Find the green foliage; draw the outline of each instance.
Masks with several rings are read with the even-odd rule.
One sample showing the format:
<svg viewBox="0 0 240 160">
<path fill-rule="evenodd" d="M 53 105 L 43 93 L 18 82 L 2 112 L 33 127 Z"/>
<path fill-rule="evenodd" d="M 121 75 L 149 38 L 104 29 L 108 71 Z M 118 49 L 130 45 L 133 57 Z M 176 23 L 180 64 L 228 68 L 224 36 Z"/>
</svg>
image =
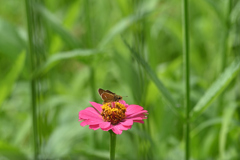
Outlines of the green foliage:
<svg viewBox="0 0 240 160">
<path fill-rule="evenodd" d="M 176 113 L 180 113 L 176 111 L 176 104 L 173 98 L 167 89 L 163 84 L 158 78 L 156 74 L 153 71 L 148 64 L 148 63 L 145 62 L 134 49 L 130 47 L 128 43 L 125 40 L 125 43 L 128 48 L 134 57 L 141 65 L 149 75 L 149 76 L 151 79 L 155 84 L 159 90 L 167 100 L 170 105 L 169 105 L 172 110 Z"/>
<path fill-rule="evenodd" d="M 148 119 L 144 120 L 144 124 L 134 124 L 131 129 L 117 136 L 116 147 L 116 159 L 174 159 L 185 159 L 185 144 L 184 127 L 186 122 L 190 122 L 190 159 L 240 159 L 239 133 L 240 113 L 240 63 L 239 59 L 240 47 L 239 35 L 240 31 L 240 2 L 236 0 L 222 1 L 214 0 L 189 1 L 189 31 L 190 107 L 191 111 L 190 121 L 186 121 L 184 99 L 185 95 L 184 82 L 184 64 L 182 50 L 183 39 L 182 34 L 182 1 L 176 0 L 131 0 L 102 1 L 92 0 L 77 0 L 71 1 L 53 0 L 38 4 L 33 3 L 34 13 L 28 12 L 24 1 L 10 0 L 6 1 L 0 0 L 0 98 L 0 159 L 33 159 L 35 152 L 39 159 L 109 159 L 109 133 L 101 130 L 94 131 L 79 125 L 78 112 L 90 106 L 89 100 L 101 103 L 101 99 L 97 94 L 97 88 L 108 89 L 122 96 L 128 96 L 123 98 L 128 104 L 139 104 L 149 111 Z M 33 98 L 37 104 L 35 108 L 37 115 L 33 116 L 32 107 Z M 37 139 L 38 151 L 34 150 L 34 135 Z M 32 92 L 31 84 L 34 80 L 36 92 Z M 36 18 L 27 24 L 27 17 Z M 28 2 L 44 2 L 37 0 L 28 0 Z M 35 31 L 28 33 L 29 26 Z M 33 117 L 38 122 L 33 124 Z M 28 35 L 33 38 L 28 40 Z"/>
<path fill-rule="evenodd" d="M 7 143 L 1 142 L 0 140 L 0 153 L 1 157 L 8 157 L 10 159 L 27 159 L 27 157 L 22 153 L 21 152 L 18 147 L 16 147 L 12 146 Z"/>
<path fill-rule="evenodd" d="M 207 90 L 205 94 L 199 101 L 194 108 L 192 112 L 192 118 L 196 118 L 197 114 L 198 115 L 208 107 L 209 107 L 213 100 L 217 98 L 223 91 L 233 79 L 237 76 L 239 71 L 240 71 L 240 60 L 238 59 L 237 59 L 227 68 L 226 68 L 225 72 L 221 74 L 208 90 Z"/>
<path fill-rule="evenodd" d="M 0 84 L 0 89 L 1 87 L 0 94 L 0 107 L 3 102 L 8 96 L 11 92 L 15 81 L 16 81 L 22 70 L 24 66 L 25 58 L 25 53 L 21 53 L 16 59 L 13 63 L 11 67 L 11 70 L 1 79 Z"/>
</svg>

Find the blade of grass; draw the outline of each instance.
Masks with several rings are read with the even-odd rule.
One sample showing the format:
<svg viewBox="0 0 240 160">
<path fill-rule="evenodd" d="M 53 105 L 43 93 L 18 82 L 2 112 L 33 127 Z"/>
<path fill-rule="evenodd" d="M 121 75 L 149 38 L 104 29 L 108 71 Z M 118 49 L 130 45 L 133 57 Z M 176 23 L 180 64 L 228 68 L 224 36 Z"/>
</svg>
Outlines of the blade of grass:
<svg viewBox="0 0 240 160">
<path fill-rule="evenodd" d="M 25 2 L 26 6 L 26 10 L 28 29 L 29 51 L 30 60 L 31 64 L 31 72 L 32 74 L 35 70 L 37 68 L 45 61 L 46 57 L 46 50 L 45 43 L 48 39 L 46 37 L 46 32 L 42 17 L 37 10 L 37 6 L 42 6 L 43 2 L 44 1 L 34 0 L 26 0 Z M 31 79 L 31 97 L 32 103 L 31 101 L 32 113 L 33 137 L 34 141 L 34 159 L 39 159 L 40 149 L 41 145 L 44 140 L 44 123 L 41 123 L 44 118 L 40 113 L 40 103 L 44 96 L 42 93 L 42 88 L 46 87 L 45 86 L 42 82 L 44 78 L 44 77 L 38 78 L 40 77 Z"/>
<path fill-rule="evenodd" d="M 237 106 L 236 104 L 231 104 L 230 106 L 226 107 L 225 108 L 223 114 L 223 118 L 220 132 L 219 139 L 219 147 L 220 159 L 229 159 L 226 156 L 225 149 L 227 141 L 227 135 L 229 131 L 231 119 L 232 119 L 234 112 Z"/>
<path fill-rule="evenodd" d="M 77 39 L 68 32 L 62 25 L 59 19 L 44 7 L 40 5 L 37 5 L 36 8 L 39 13 L 42 17 L 49 25 L 53 31 L 60 35 L 61 39 L 67 44 L 69 44 L 67 45 L 73 49 L 79 47 L 79 43 Z"/>
<path fill-rule="evenodd" d="M 9 141 L 8 143 L 3 141 L 0 141 L 0 153 L 1 157 L 5 157 L 0 159 L 28 159 L 26 153 L 25 155 L 22 151 L 21 152 L 22 148 L 18 148 L 15 146 L 13 146 Z"/>
<path fill-rule="evenodd" d="M 148 64 L 148 63 L 144 61 L 134 49 L 123 39 L 124 42 L 127 47 L 130 51 L 134 58 L 140 63 L 147 73 L 152 81 L 154 82 L 157 87 L 169 104 L 170 109 L 177 115 L 179 115 L 181 118 L 179 111 L 177 110 L 176 103 L 170 93 L 160 80 L 159 80 L 157 76 Z"/>
<path fill-rule="evenodd" d="M 203 111 L 207 109 L 210 105 L 224 90 L 229 84 L 236 76 L 240 70 L 240 59 L 238 58 L 234 60 L 230 66 L 225 69 L 225 70 L 217 79 L 206 92 L 198 102 L 195 106 L 193 110 L 191 112 L 192 120 L 196 119 Z"/>
<path fill-rule="evenodd" d="M 31 101 L 32 113 L 32 120 L 33 130 L 34 148 L 34 159 L 38 160 L 39 149 L 38 136 L 39 138 L 38 132 L 37 113 L 37 102 L 36 97 L 37 95 L 36 80 L 32 79 L 31 82 L 31 95 L 32 103 Z M 34 1 L 30 0 L 26 0 L 25 2 L 26 4 L 26 8 L 28 24 L 28 28 L 29 46 L 31 62 L 31 70 L 33 71 L 35 68 L 36 62 L 34 61 L 34 57 L 36 53 L 34 51 L 35 48 L 33 43 L 34 35 L 34 29 L 33 24 L 31 24 L 34 18 L 33 12 L 34 8 Z"/>
<path fill-rule="evenodd" d="M 211 0 L 205 0 L 205 1 L 212 9 L 215 13 L 219 19 L 220 21 L 224 23 L 222 20 L 224 20 L 224 16 L 222 10 L 218 5 L 219 5 L 219 3 L 215 3 L 215 1 Z"/>
<path fill-rule="evenodd" d="M 25 58 L 25 52 L 21 53 L 16 59 L 16 60 L 12 66 L 11 70 L 10 70 L 6 76 L 4 76 L 4 79 L 0 81 L 0 108 L 1 106 L 1 105 L 4 100 L 10 93 L 14 83 L 16 81 L 24 66 Z"/>
<path fill-rule="evenodd" d="M 37 102 L 36 97 L 37 95 L 36 82 L 33 78 L 31 81 L 31 91 L 32 105 L 31 103 L 32 111 L 32 118 L 34 143 L 34 159 L 38 160 L 39 149 L 38 136 L 39 138 L 38 132 L 37 113 Z M 34 53 L 35 55 L 34 48 L 35 48 L 33 43 L 34 35 L 34 28 L 32 23 L 34 15 L 33 16 L 34 5 L 32 0 L 27 0 L 25 1 L 26 5 L 26 8 L 28 24 L 28 28 L 29 46 L 31 62 L 31 70 L 33 71 L 35 68 L 36 63 L 34 60 Z"/>
<path fill-rule="evenodd" d="M 203 122 L 199 125 L 193 129 L 192 129 L 190 134 L 191 138 L 194 138 L 196 136 L 202 131 L 206 128 L 214 125 L 221 124 L 222 120 L 222 118 L 212 118 L 214 119 L 210 119 Z"/>
<path fill-rule="evenodd" d="M 129 86 L 133 96 L 134 100 L 134 101 L 139 102 L 141 101 L 141 92 L 139 87 L 140 83 L 140 81 L 136 81 L 135 78 L 136 77 L 138 77 L 138 75 L 135 67 L 133 67 L 131 61 L 129 61 L 116 51 L 115 52 L 113 55 L 113 59 L 114 61 L 120 69 L 119 68 L 120 75 L 125 75 L 126 78 L 122 79 L 123 81 L 120 83 L 127 83 L 127 86 Z"/>
<path fill-rule="evenodd" d="M 227 14 L 225 20 L 225 26 L 223 32 L 221 53 L 221 62 L 222 60 L 221 67 L 221 72 L 223 72 L 226 66 L 227 62 L 227 54 L 229 50 L 228 45 L 229 47 L 229 35 L 231 30 L 230 29 L 230 17 L 232 2 L 232 0 L 230 0 L 228 1 L 227 10 Z M 219 97 L 219 103 L 218 112 L 221 113 L 223 107 L 224 99 L 224 91 Z"/>
<path fill-rule="evenodd" d="M 5 37 L 0 39 L 0 50 L 1 54 L 4 54 L 4 56 L 9 57 L 14 60 L 19 53 L 19 51 L 25 50 L 27 45 L 25 40 L 21 37 L 20 33 L 13 25 L 6 21 L 0 18 L 0 37 Z"/>
<path fill-rule="evenodd" d="M 184 63 L 185 81 L 185 99 L 184 97 L 185 103 L 185 117 L 186 121 L 185 128 L 185 159 L 188 160 L 190 159 L 190 121 L 190 84 L 189 69 L 190 71 L 189 62 L 189 41 L 188 16 L 188 0 L 183 0 L 183 39 L 183 53 Z"/>
<path fill-rule="evenodd" d="M 100 43 L 99 46 L 101 48 L 105 47 L 107 43 L 109 43 L 113 38 L 115 36 L 123 31 L 128 27 L 135 22 L 141 18 L 139 17 L 134 16 L 130 16 L 122 20 L 113 27 L 109 32 L 103 39 Z"/>
<path fill-rule="evenodd" d="M 136 22 L 146 17 L 151 13 L 152 13 L 155 7 L 156 6 L 148 6 L 147 9 L 140 11 L 142 12 L 138 14 L 134 14 L 129 16 L 125 18 L 120 21 L 115 25 L 111 29 L 108 33 L 99 44 L 99 48 L 103 48 L 104 47 L 117 35 L 122 32 L 127 28 Z"/>
<path fill-rule="evenodd" d="M 73 58 L 80 57 L 85 57 L 98 54 L 98 53 L 102 52 L 102 50 L 94 49 L 75 49 L 77 50 L 72 50 L 70 51 L 57 53 L 48 58 L 47 61 L 34 72 L 33 77 L 38 77 L 36 76 L 42 75 L 49 71 L 49 70 L 55 66 L 61 61 Z"/>
</svg>

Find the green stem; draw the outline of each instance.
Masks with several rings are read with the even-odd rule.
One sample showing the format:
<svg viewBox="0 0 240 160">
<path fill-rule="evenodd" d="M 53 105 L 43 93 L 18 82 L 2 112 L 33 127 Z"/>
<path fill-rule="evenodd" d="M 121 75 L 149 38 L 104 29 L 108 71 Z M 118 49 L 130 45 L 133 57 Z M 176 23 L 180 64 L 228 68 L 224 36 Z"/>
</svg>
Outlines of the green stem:
<svg viewBox="0 0 240 160">
<path fill-rule="evenodd" d="M 111 130 L 109 131 L 110 135 L 110 160 L 115 160 L 115 154 L 116 140 L 116 134 L 112 132 L 114 131 Z"/>
<path fill-rule="evenodd" d="M 227 62 L 228 45 L 229 36 L 230 30 L 230 18 L 231 12 L 232 0 L 230 0 L 228 1 L 227 10 L 227 14 L 225 18 L 224 28 L 222 40 L 221 57 L 222 61 L 221 66 L 221 72 L 223 72 L 226 66 Z M 224 96 L 224 91 L 219 97 L 219 103 L 218 112 L 220 115 L 223 110 Z"/>
<path fill-rule="evenodd" d="M 37 110 L 37 89 L 36 85 L 37 83 L 35 79 L 32 79 L 31 82 L 31 88 L 32 110 L 32 117 L 33 129 L 34 147 L 34 159 L 38 159 L 39 149 L 39 144 L 38 137 L 39 137 L 38 133 L 38 129 Z M 35 62 L 35 55 L 33 41 L 33 26 L 31 25 L 33 18 L 33 5 L 31 0 L 26 0 L 26 6 L 28 25 L 28 30 L 29 44 L 29 48 L 31 63 L 31 72 L 33 72 L 34 71 L 36 67 Z"/>
<path fill-rule="evenodd" d="M 26 10 L 28 29 L 29 46 L 29 50 L 28 50 L 30 58 L 31 64 L 31 74 L 35 72 L 38 67 L 45 61 L 46 53 L 45 43 L 43 43 L 46 39 L 45 32 L 45 28 L 43 25 L 41 16 L 37 10 L 36 7 L 43 4 L 43 1 L 39 0 L 25 0 L 26 4 Z M 40 111 L 40 103 L 43 98 L 43 96 L 41 88 L 46 88 L 44 87 L 39 87 L 44 85 L 45 84 L 41 84 L 43 79 L 43 77 L 36 77 L 32 79 L 31 78 L 31 82 L 32 114 L 33 138 L 34 138 L 34 159 L 38 159 L 40 152 L 41 145 L 44 137 L 43 136 L 43 116 L 41 116 Z"/>
<path fill-rule="evenodd" d="M 224 33 L 222 41 L 222 62 L 221 71 L 223 72 L 225 70 L 227 63 L 228 44 L 229 39 L 230 27 L 230 22 L 232 6 L 232 0 L 229 0 L 228 2 L 227 9 L 227 13 L 225 19 Z M 224 96 L 225 92 L 224 90 L 220 96 L 219 95 L 219 99 L 218 114 L 221 115 L 225 115 L 223 114 L 224 108 Z M 225 144 L 223 143 L 221 143 L 222 135 L 220 132 L 219 137 L 219 145 L 220 143 L 219 147 L 220 159 L 225 159 Z"/>
<path fill-rule="evenodd" d="M 187 0 L 183 0 L 183 38 L 183 53 L 184 61 L 185 79 L 185 97 L 186 115 L 185 134 L 185 159 L 188 160 L 189 160 L 190 156 L 190 133 L 189 135 L 190 129 L 190 89 L 189 80 L 190 82 L 189 73 L 189 44 L 188 19 L 188 2 Z"/>
</svg>

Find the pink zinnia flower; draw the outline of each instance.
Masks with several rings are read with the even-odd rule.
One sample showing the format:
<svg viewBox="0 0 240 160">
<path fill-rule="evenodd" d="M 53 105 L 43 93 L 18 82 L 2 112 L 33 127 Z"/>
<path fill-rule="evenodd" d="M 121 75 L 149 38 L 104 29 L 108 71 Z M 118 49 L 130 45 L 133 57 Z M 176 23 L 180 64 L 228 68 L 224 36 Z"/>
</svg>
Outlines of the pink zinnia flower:
<svg viewBox="0 0 240 160">
<path fill-rule="evenodd" d="M 93 107 L 89 107 L 84 110 L 79 111 L 79 121 L 82 121 L 80 125 L 83 126 L 89 125 L 89 129 L 91 129 L 96 130 L 100 128 L 105 131 L 107 131 L 111 129 L 115 134 L 121 134 L 123 130 L 127 130 L 132 128 L 133 122 L 144 123 L 143 119 L 146 119 L 147 117 L 146 115 L 148 111 L 143 109 L 144 108 L 138 105 L 130 105 L 126 104 L 126 102 L 122 100 L 118 101 L 120 102 L 111 102 L 103 104 L 99 104 L 95 102 L 90 102 Z"/>
</svg>

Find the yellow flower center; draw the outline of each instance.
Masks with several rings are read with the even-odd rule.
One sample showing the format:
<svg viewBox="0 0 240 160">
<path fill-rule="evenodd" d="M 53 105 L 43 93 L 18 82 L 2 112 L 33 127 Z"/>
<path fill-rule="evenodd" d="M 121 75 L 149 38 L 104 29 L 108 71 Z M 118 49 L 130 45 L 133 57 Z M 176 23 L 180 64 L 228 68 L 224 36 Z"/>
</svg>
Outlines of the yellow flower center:
<svg viewBox="0 0 240 160">
<path fill-rule="evenodd" d="M 114 102 L 112 103 L 111 102 L 103 104 L 102 109 L 102 111 L 101 115 L 104 121 L 107 122 L 111 122 L 111 124 L 115 125 L 121 121 L 121 120 L 125 118 L 126 107 L 122 104 L 118 102 Z"/>
</svg>

